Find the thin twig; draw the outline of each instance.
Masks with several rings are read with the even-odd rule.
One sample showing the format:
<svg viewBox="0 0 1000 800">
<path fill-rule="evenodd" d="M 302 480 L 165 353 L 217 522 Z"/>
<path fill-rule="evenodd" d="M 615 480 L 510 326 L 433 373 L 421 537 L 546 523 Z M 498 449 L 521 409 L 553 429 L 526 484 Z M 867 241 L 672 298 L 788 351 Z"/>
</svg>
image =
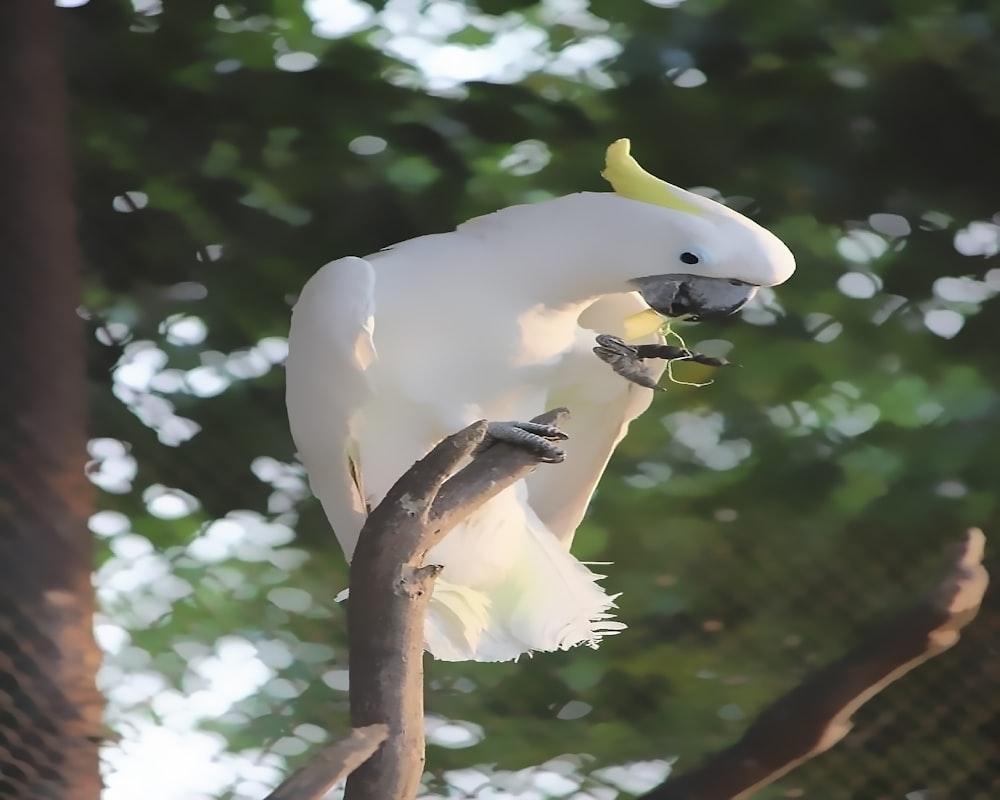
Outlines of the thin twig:
<svg viewBox="0 0 1000 800">
<path fill-rule="evenodd" d="M 487 426 L 482 420 L 445 439 L 403 476 L 370 515 L 360 535 L 351 563 L 351 593 L 348 602 L 348 624 L 351 719 L 355 728 L 383 722 L 391 731 L 386 743 L 348 778 L 346 800 L 409 800 L 417 795 L 424 764 L 423 663 L 424 619 L 440 567 L 423 565 L 424 555 L 456 525 L 484 503 L 537 467 L 538 459 L 526 449 L 499 442 L 471 458 L 485 437 Z M 533 421 L 556 425 L 566 417 L 565 409 L 542 415 Z M 473 459 L 456 473 L 461 463 Z"/>
<path fill-rule="evenodd" d="M 355 729 L 344 739 L 318 751 L 283 781 L 265 800 L 322 800 L 330 789 L 364 763 L 388 737 L 388 725 L 371 725 L 366 727 Z"/>
<path fill-rule="evenodd" d="M 790 692 L 763 711 L 735 745 L 712 756 L 694 770 L 668 780 L 645 795 L 640 800 L 744 800 L 804 762 L 828 750 L 844 738 L 852 727 L 851 717 L 865 703 L 910 670 L 951 647 L 959 640 L 961 630 L 976 616 L 990 578 L 982 564 L 985 538 L 981 530 L 971 529 L 957 550 L 943 580 L 930 597 L 897 615 L 849 654 L 811 674 Z"/>
</svg>

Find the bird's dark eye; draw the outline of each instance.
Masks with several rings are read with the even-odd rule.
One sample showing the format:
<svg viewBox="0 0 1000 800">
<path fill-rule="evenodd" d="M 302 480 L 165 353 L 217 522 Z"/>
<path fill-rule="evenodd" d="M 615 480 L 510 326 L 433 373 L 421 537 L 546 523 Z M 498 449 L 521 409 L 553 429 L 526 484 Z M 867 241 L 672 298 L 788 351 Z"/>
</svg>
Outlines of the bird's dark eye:
<svg viewBox="0 0 1000 800">
<path fill-rule="evenodd" d="M 691 265 L 695 265 L 700 263 L 701 259 L 699 255 L 690 251 L 681 252 L 680 259 L 684 264 Z"/>
</svg>

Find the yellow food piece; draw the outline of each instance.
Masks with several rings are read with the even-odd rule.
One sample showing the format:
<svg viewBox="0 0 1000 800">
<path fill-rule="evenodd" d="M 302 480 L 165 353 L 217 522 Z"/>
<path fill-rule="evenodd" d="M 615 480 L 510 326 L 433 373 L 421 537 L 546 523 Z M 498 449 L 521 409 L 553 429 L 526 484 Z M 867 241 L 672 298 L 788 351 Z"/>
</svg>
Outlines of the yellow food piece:
<svg viewBox="0 0 1000 800">
<path fill-rule="evenodd" d="M 644 310 L 630 315 L 624 319 L 624 340 L 629 343 L 646 337 L 658 331 L 667 323 L 667 319 L 649 307 Z"/>
</svg>

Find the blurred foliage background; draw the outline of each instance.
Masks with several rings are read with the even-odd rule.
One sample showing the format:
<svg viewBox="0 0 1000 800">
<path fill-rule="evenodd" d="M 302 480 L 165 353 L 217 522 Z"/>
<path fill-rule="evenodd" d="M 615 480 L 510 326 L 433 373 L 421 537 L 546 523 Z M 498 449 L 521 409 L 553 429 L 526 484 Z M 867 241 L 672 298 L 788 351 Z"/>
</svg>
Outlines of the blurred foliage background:
<svg viewBox="0 0 1000 800">
<path fill-rule="evenodd" d="M 599 175 L 605 145 L 625 135 L 648 170 L 723 197 L 781 235 L 798 255 L 799 272 L 730 325 L 704 324 L 687 333 L 689 343 L 740 362 L 702 390 L 673 386 L 635 426 L 612 463 L 574 549 L 581 559 L 604 561 L 630 630 L 603 646 L 500 665 L 429 664 L 429 792 L 441 797 L 608 798 L 641 790 L 737 737 L 757 709 L 921 592 L 937 574 L 943 548 L 969 524 L 1000 531 L 1000 258 L 1000 5 L 982 0 L 758 0 L 478 0 L 241 0 L 61 0 L 68 37 L 80 217 L 91 317 L 92 480 L 103 490 L 91 526 L 103 545 L 97 580 L 109 723 L 122 738 L 105 752 L 109 798 L 258 798 L 309 750 L 348 728 L 344 614 L 331 598 L 347 583 L 344 561 L 296 462 L 284 418 L 282 365 L 290 304 L 306 278 L 325 262 L 452 226 L 501 206 L 605 186 Z M 1000 603 L 995 590 L 959 645 L 870 703 L 844 745 L 759 795 L 819 800 L 982 799 L 1000 797 Z"/>
</svg>

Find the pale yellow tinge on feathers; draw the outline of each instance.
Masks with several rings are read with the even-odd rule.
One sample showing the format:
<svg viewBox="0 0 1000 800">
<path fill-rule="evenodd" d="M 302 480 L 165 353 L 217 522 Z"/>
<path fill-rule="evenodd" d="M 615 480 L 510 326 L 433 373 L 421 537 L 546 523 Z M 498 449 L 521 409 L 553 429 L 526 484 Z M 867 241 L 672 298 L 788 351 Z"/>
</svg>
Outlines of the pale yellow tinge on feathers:
<svg viewBox="0 0 1000 800">
<path fill-rule="evenodd" d="M 634 343 L 659 331 L 668 320 L 650 307 L 624 318 L 625 342 Z"/>
</svg>

